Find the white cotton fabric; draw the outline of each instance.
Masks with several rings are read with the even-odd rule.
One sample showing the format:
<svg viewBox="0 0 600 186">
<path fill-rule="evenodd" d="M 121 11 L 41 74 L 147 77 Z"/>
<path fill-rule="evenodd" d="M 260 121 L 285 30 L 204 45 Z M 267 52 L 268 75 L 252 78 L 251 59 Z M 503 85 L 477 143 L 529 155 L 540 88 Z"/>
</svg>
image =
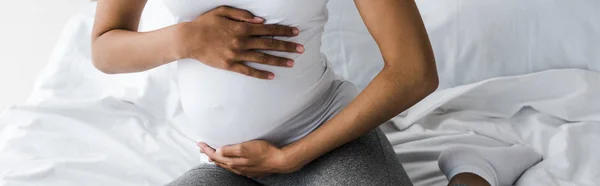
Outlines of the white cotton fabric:
<svg viewBox="0 0 600 186">
<path fill-rule="evenodd" d="M 106 75 L 94 68 L 90 59 L 90 42 L 95 6 L 91 4 L 69 21 L 46 67 L 39 76 L 32 95 L 26 105 L 14 106 L 0 112 L 0 186 L 107 186 L 147 186 L 164 185 L 205 160 L 194 143 L 173 129 L 178 111 L 179 93 L 173 77 L 177 72 L 177 64 L 173 63 L 147 72 L 117 75 Z M 438 168 L 437 158 L 441 151 L 452 146 L 471 146 L 504 147 L 517 143 L 527 144 L 543 155 L 544 160 L 524 173 L 515 185 L 532 186 L 578 185 L 585 186 L 600 186 L 600 150 L 596 147 L 600 132 L 600 98 L 600 73 L 579 70 L 557 70 L 523 76 L 499 78 L 440 91 L 397 118 L 395 128 L 404 129 L 386 133 L 415 186 L 445 185 L 448 181 Z M 359 69 L 372 68 L 357 65 L 374 58 L 362 55 L 374 52 L 358 46 L 370 45 L 363 33 L 348 31 L 326 32 L 322 49 L 337 69 L 343 61 L 354 65 L 343 66 L 353 80 L 362 80 Z M 444 25 L 467 24 L 463 21 L 456 21 L 457 16 L 447 16 L 443 11 L 460 7 L 447 6 L 442 0 L 430 1 L 419 0 L 420 4 L 430 2 L 428 7 L 437 8 L 423 14 L 428 27 L 437 25 L 432 42 L 443 50 L 449 50 L 455 45 L 439 43 L 446 31 Z M 581 11 L 581 14 L 543 14 L 539 19 L 568 19 L 575 24 L 593 21 L 597 16 L 580 16 L 590 12 L 577 8 L 583 6 L 593 7 L 599 1 L 548 1 L 536 0 L 524 2 L 528 8 L 535 8 L 531 3 L 547 6 L 555 6 L 573 3 L 558 11 Z M 142 19 L 142 27 L 151 30 L 171 23 L 170 14 L 159 0 L 149 0 Z M 330 28 L 351 29 L 350 23 L 360 24 L 359 17 L 340 19 L 356 10 L 338 4 L 349 0 L 330 0 Z M 599 64 L 594 52 L 586 52 L 582 61 L 548 51 L 544 52 L 560 59 L 548 58 L 565 66 L 578 66 L 577 61 Z M 592 25 L 559 29 L 563 31 L 600 28 Z M 449 2 L 467 5 L 479 0 L 454 0 Z M 453 59 L 454 55 L 437 55 L 438 62 Z M 568 37 L 588 37 L 590 41 L 597 41 L 597 35 L 573 35 Z M 455 77 L 451 73 L 469 73 L 447 71 L 442 80 Z M 478 46 L 461 54 L 480 53 Z M 557 38 L 573 47 L 579 47 L 565 38 Z M 473 29 L 463 34 L 483 32 L 487 29 Z M 501 6 L 502 0 L 485 1 L 496 2 L 495 6 Z M 590 42 L 591 50 L 600 42 Z M 500 61 L 503 55 L 497 55 L 493 59 Z M 470 42 L 466 36 L 459 43 Z M 493 45 L 483 40 L 475 43 Z M 492 61 L 486 64 L 506 64 Z M 487 9 L 481 9 L 480 13 L 488 13 Z M 506 63 L 520 63 L 506 59 Z"/>
<path fill-rule="evenodd" d="M 256 139 L 273 139 L 275 134 L 280 135 L 286 130 L 285 137 L 273 142 L 279 144 L 285 144 L 306 135 L 322 123 L 312 122 L 307 122 L 299 124 L 307 126 L 300 128 L 295 127 L 299 123 L 291 123 L 290 119 L 303 114 L 307 117 L 314 118 L 313 110 L 304 110 L 320 97 L 326 97 L 325 93 L 330 87 L 334 78 L 334 74 L 326 65 L 327 61 L 320 51 L 321 45 L 321 38 L 328 16 L 326 6 L 328 0 L 315 0 L 310 2 L 286 0 L 264 0 L 260 1 L 246 0 L 164 0 L 166 5 L 175 18 L 176 22 L 184 22 L 193 20 L 202 14 L 220 6 L 228 6 L 248 10 L 256 16 L 264 18 L 267 24 L 277 24 L 297 27 L 300 31 L 300 35 L 296 37 L 274 37 L 277 39 L 299 43 L 305 46 L 305 52 L 301 54 L 267 51 L 272 55 L 290 58 L 296 61 L 294 68 L 277 67 L 253 63 L 245 63 L 252 67 L 273 72 L 275 76 L 275 80 L 265 80 L 249 77 L 233 72 L 211 67 L 193 59 L 179 60 L 177 78 L 184 116 L 183 125 L 179 126 L 185 134 L 198 141 L 203 141 L 214 147 L 231 144 L 235 144 Z M 290 130 L 292 127 L 299 130 Z"/>
<path fill-rule="evenodd" d="M 576 68 L 600 71 L 600 34 L 600 5 L 600 1 L 588 0 L 567 1 L 563 0 L 417 0 L 416 2 L 423 18 L 435 53 L 440 80 L 440 89 L 443 89 L 480 81 L 490 78 L 524 74 L 552 69 Z M 383 66 L 383 59 L 375 42 L 362 21 L 353 1 L 349 0 L 329 0 L 330 21 L 327 25 L 323 41 L 323 50 L 333 65 L 335 73 L 353 82 L 360 88 L 364 88 Z"/>
<path fill-rule="evenodd" d="M 452 147 L 445 150 L 440 154 L 438 161 L 440 169 L 449 180 L 462 173 L 472 173 L 478 175 L 485 180 L 492 186 L 499 186 L 512 185 L 523 173 L 541 160 L 541 155 L 531 148 L 519 144 L 508 147 L 474 147 L 462 146 Z"/>
<path fill-rule="evenodd" d="M 461 146 L 471 148 L 494 147 L 506 147 L 516 144 L 524 144 L 543 156 L 543 160 L 524 172 L 514 185 L 521 186 L 593 186 L 600 185 L 600 160 L 600 151 L 597 144 L 600 137 L 600 73 L 591 71 L 572 69 L 560 69 L 519 76 L 496 78 L 480 82 L 452 88 L 436 92 L 401 115 L 392 120 L 397 130 L 387 134 L 414 185 L 446 185 L 448 181 L 438 166 L 438 157 L 444 149 Z M 520 158 L 511 161 L 523 162 Z"/>
</svg>

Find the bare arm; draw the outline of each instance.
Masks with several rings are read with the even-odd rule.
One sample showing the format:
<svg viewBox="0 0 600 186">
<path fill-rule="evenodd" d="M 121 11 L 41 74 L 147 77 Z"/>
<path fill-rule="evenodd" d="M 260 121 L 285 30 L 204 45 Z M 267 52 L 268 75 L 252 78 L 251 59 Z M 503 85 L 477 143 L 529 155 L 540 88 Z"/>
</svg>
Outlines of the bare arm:
<svg viewBox="0 0 600 186">
<path fill-rule="evenodd" d="M 357 138 L 407 109 L 421 100 L 435 90 L 439 84 L 433 52 L 425 28 L 414 0 L 354 0 L 364 21 L 380 48 L 384 59 L 385 65 L 383 69 L 355 100 L 337 115 L 319 128 L 304 138 L 282 149 L 288 152 L 290 159 L 300 159 L 302 166 L 330 151 Z"/>
<path fill-rule="evenodd" d="M 338 114 L 307 136 L 291 144 L 280 149 L 263 140 L 256 140 L 223 147 L 218 150 L 213 149 L 203 142 L 198 143 L 200 150 L 219 166 L 238 174 L 253 177 L 260 177 L 275 173 L 288 173 L 296 171 L 317 158 L 361 136 L 420 101 L 435 90 L 439 84 L 433 52 L 425 28 L 414 0 L 354 0 L 364 21 L 380 48 L 384 59 L 385 66 L 369 85 L 345 108 Z"/>
<path fill-rule="evenodd" d="M 173 26 L 151 32 L 143 33 L 137 32 L 141 14 L 146 3 L 146 0 L 100 0 L 97 6 L 97 11 L 92 34 L 92 52 L 94 65 L 100 70 L 106 73 L 121 73 L 145 71 L 181 58 L 177 54 L 176 34 L 177 26 Z"/>
<path fill-rule="evenodd" d="M 124 73 L 144 71 L 180 59 L 191 58 L 213 67 L 236 72 L 257 78 L 268 79 L 275 78 L 272 73 L 252 68 L 242 63 L 246 61 L 276 66 L 289 67 L 293 66 L 292 60 L 266 54 L 257 50 L 266 50 L 299 53 L 303 53 L 303 47 L 298 44 L 259 36 L 278 36 L 293 37 L 299 34 L 298 29 L 279 25 L 263 25 L 264 19 L 253 16 L 250 12 L 229 7 L 219 7 L 203 14 L 191 22 L 181 23 L 151 32 L 137 32 L 140 19 L 146 0 L 99 0 L 96 15 L 92 37 L 93 64 L 100 70 L 106 73 Z"/>
</svg>

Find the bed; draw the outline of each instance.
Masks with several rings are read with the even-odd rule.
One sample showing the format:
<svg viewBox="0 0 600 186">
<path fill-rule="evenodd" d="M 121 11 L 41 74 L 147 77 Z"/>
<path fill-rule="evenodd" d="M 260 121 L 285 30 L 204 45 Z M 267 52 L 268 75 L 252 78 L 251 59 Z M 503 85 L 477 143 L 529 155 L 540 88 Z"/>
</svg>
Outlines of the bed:
<svg viewBox="0 0 600 186">
<path fill-rule="evenodd" d="M 569 185 L 600 186 L 600 151 L 595 143 L 600 141 L 600 40 L 600 1 L 498 0 L 418 0 L 418 4 L 433 44 L 440 75 L 440 88 L 427 98 L 382 126 L 413 182 L 416 186 L 444 185 L 448 183 L 437 167 L 437 158 L 443 149 L 458 145 L 499 147 L 520 143 L 531 147 L 544 156 L 543 160 L 523 174 L 516 184 L 530 186 Z M 94 3 L 84 6 L 67 24 L 46 68 L 40 74 L 27 104 L 12 107 L 0 113 L 0 185 L 18 186 L 115 185 L 163 185 L 206 159 L 199 154 L 193 142 L 184 137 L 173 126 L 180 112 L 178 95 L 173 76 L 176 66 L 172 64 L 141 73 L 108 76 L 97 71 L 91 64 L 89 41 L 95 7 Z M 383 65 L 377 46 L 360 21 L 352 1 L 344 0 L 330 0 L 330 22 L 327 26 L 322 51 L 326 53 L 337 74 L 354 82 L 362 89 Z M 152 30 L 172 23 L 168 13 L 159 1 L 149 0 L 141 22 L 143 30 Z"/>
</svg>

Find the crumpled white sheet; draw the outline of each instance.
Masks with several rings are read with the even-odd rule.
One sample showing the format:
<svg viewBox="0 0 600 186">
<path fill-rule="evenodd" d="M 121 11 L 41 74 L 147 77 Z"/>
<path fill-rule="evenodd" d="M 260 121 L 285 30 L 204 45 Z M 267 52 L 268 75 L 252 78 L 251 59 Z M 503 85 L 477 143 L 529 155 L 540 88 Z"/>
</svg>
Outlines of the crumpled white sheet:
<svg viewBox="0 0 600 186">
<path fill-rule="evenodd" d="M 95 185 L 102 186 L 111 185 L 115 186 L 148 185 L 152 186 L 165 184 L 206 159 L 198 152 L 194 142 L 185 138 L 172 128 L 173 119 L 178 113 L 178 92 L 171 74 L 177 66 L 167 65 L 147 72 L 119 75 L 106 75 L 93 68 L 90 59 L 90 36 L 94 14 L 95 4 L 89 4 L 69 21 L 51 57 L 48 65 L 38 77 L 33 93 L 25 105 L 11 107 L 0 114 L 0 185 L 20 186 L 25 185 L 40 186 Z M 154 6 L 149 2 L 148 8 Z"/>
<path fill-rule="evenodd" d="M 388 133 L 389 138 L 408 173 L 415 185 L 444 185 L 448 183 L 437 167 L 437 158 L 443 149 L 456 145 L 483 146 L 507 146 L 517 143 L 525 144 L 543 155 L 543 161 L 526 171 L 515 185 L 531 186 L 574 185 L 600 185 L 600 151 L 597 144 L 600 139 L 600 73 L 582 70 L 571 69 L 569 70 L 554 70 L 521 76 L 498 78 L 436 92 L 401 115 L 393 119 L 395 126 L 402 131 Z"/>
<path fill-rule="evenodd" d="M 544 160 L 526 172 L 516 185 L 536 186 L 567 185 L 600 185 L 600 151 L 595 143 L 600 140 L 600 74 L 595 72 L 579 70 L 554 70 L 523 76 L 500 78 L 437 92 L 392 121 L 400 131 L 388 133 L 389 138 L 415 185 L 443 185 L 447 182 L 437 167 L 437 157 L 442 150 L 453 145 L 492 146 L 506 146 L 516 143 L 526 144 L 544 155 Z M 0 133 L 0 185 L 45 185 L 49 186 L 80 185 L 163 185 L 202 161 L 193 143 L 182 136 L 165 122 L 139 106 L 114 98 L 106 97 L 101 99 L 70 101 L 57 101 L 48 104 L 12 107 L 0 116 L 0 125 L 3 129 Z"/>
<path fill-rule="evenodd" d="M 151 114 L 132 104 L 111 97 L 97 100 L 72 102 L 67 104 L 54 105 L 50 107 L 42 106 L 20 106 L 11 108 L 0 117 L 0 122 L 5 126 L 0 135 L 0 185 L 43 185 L 47 186 L 86 185 L 104 186 L 109 185 L 161 185 L 170 181 L 201 162 L 200 155 L 194 143 L 184 138 L 167 124 L 157 119 Z"/>
<path fill-rule="evenodd" d="M 0 114 L 0 185 L 21 186 L 118 185 L 162 185 L 177 177 L 203 160 L 193 142 L 186 139 L 170 126 L 178 112 L 178 94 L 170 75 L 175 66 L 169 65 L 147 72 L 133 74 L 110 76 L 101 73 L 91 67 L 89 41 L 93 11 L 92 6 L 85 9 L 71 20 L 61 38 L 48 66 L 40 76 L 28 104 L 9 108 Z M 514 143 L 525 143 L 544 155 L 544 161 L 532 168 L 519 180 L 518 185 L 600 185 L 600 152 L 593 143 L 599 140 L 600 78 L 597 73 L 578 70 L 557 70 L 523 76 L 495 79 L 441 91 L 434 94 L 401 116 L 394 119 L 396 126 L 404 131 L 387 133 L 415 185 L 442 185 L 447 182 L 438 170 L 436 161 L 440 151 L 452 145 L 504 146 Z"/>
</svg>

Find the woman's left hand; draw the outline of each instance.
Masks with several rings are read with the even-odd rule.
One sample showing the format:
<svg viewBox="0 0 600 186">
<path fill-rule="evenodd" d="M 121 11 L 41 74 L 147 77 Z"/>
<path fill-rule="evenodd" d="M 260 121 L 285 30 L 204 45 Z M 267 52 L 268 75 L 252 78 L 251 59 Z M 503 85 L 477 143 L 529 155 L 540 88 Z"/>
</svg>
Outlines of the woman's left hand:
<svg viewBox="0 0 600 186">
<path fill-rule="evenodd" d="M 264 177 L 272 174 L 281 173 L 290 173 L 298 170 L 299 169 L 296 163 L 291 159 L 286 157 L 286 153 L 281 149 L 264 140 L 254 140 L 235 145 L 225 146 L 216 150 L 209 146 L 205 143 L 201 142 L 197 144 L 200 148 L 200 152 L 205 154 L 218 166 L 237 174 L 249 177 L 256 178 Z"/>
</svg>

